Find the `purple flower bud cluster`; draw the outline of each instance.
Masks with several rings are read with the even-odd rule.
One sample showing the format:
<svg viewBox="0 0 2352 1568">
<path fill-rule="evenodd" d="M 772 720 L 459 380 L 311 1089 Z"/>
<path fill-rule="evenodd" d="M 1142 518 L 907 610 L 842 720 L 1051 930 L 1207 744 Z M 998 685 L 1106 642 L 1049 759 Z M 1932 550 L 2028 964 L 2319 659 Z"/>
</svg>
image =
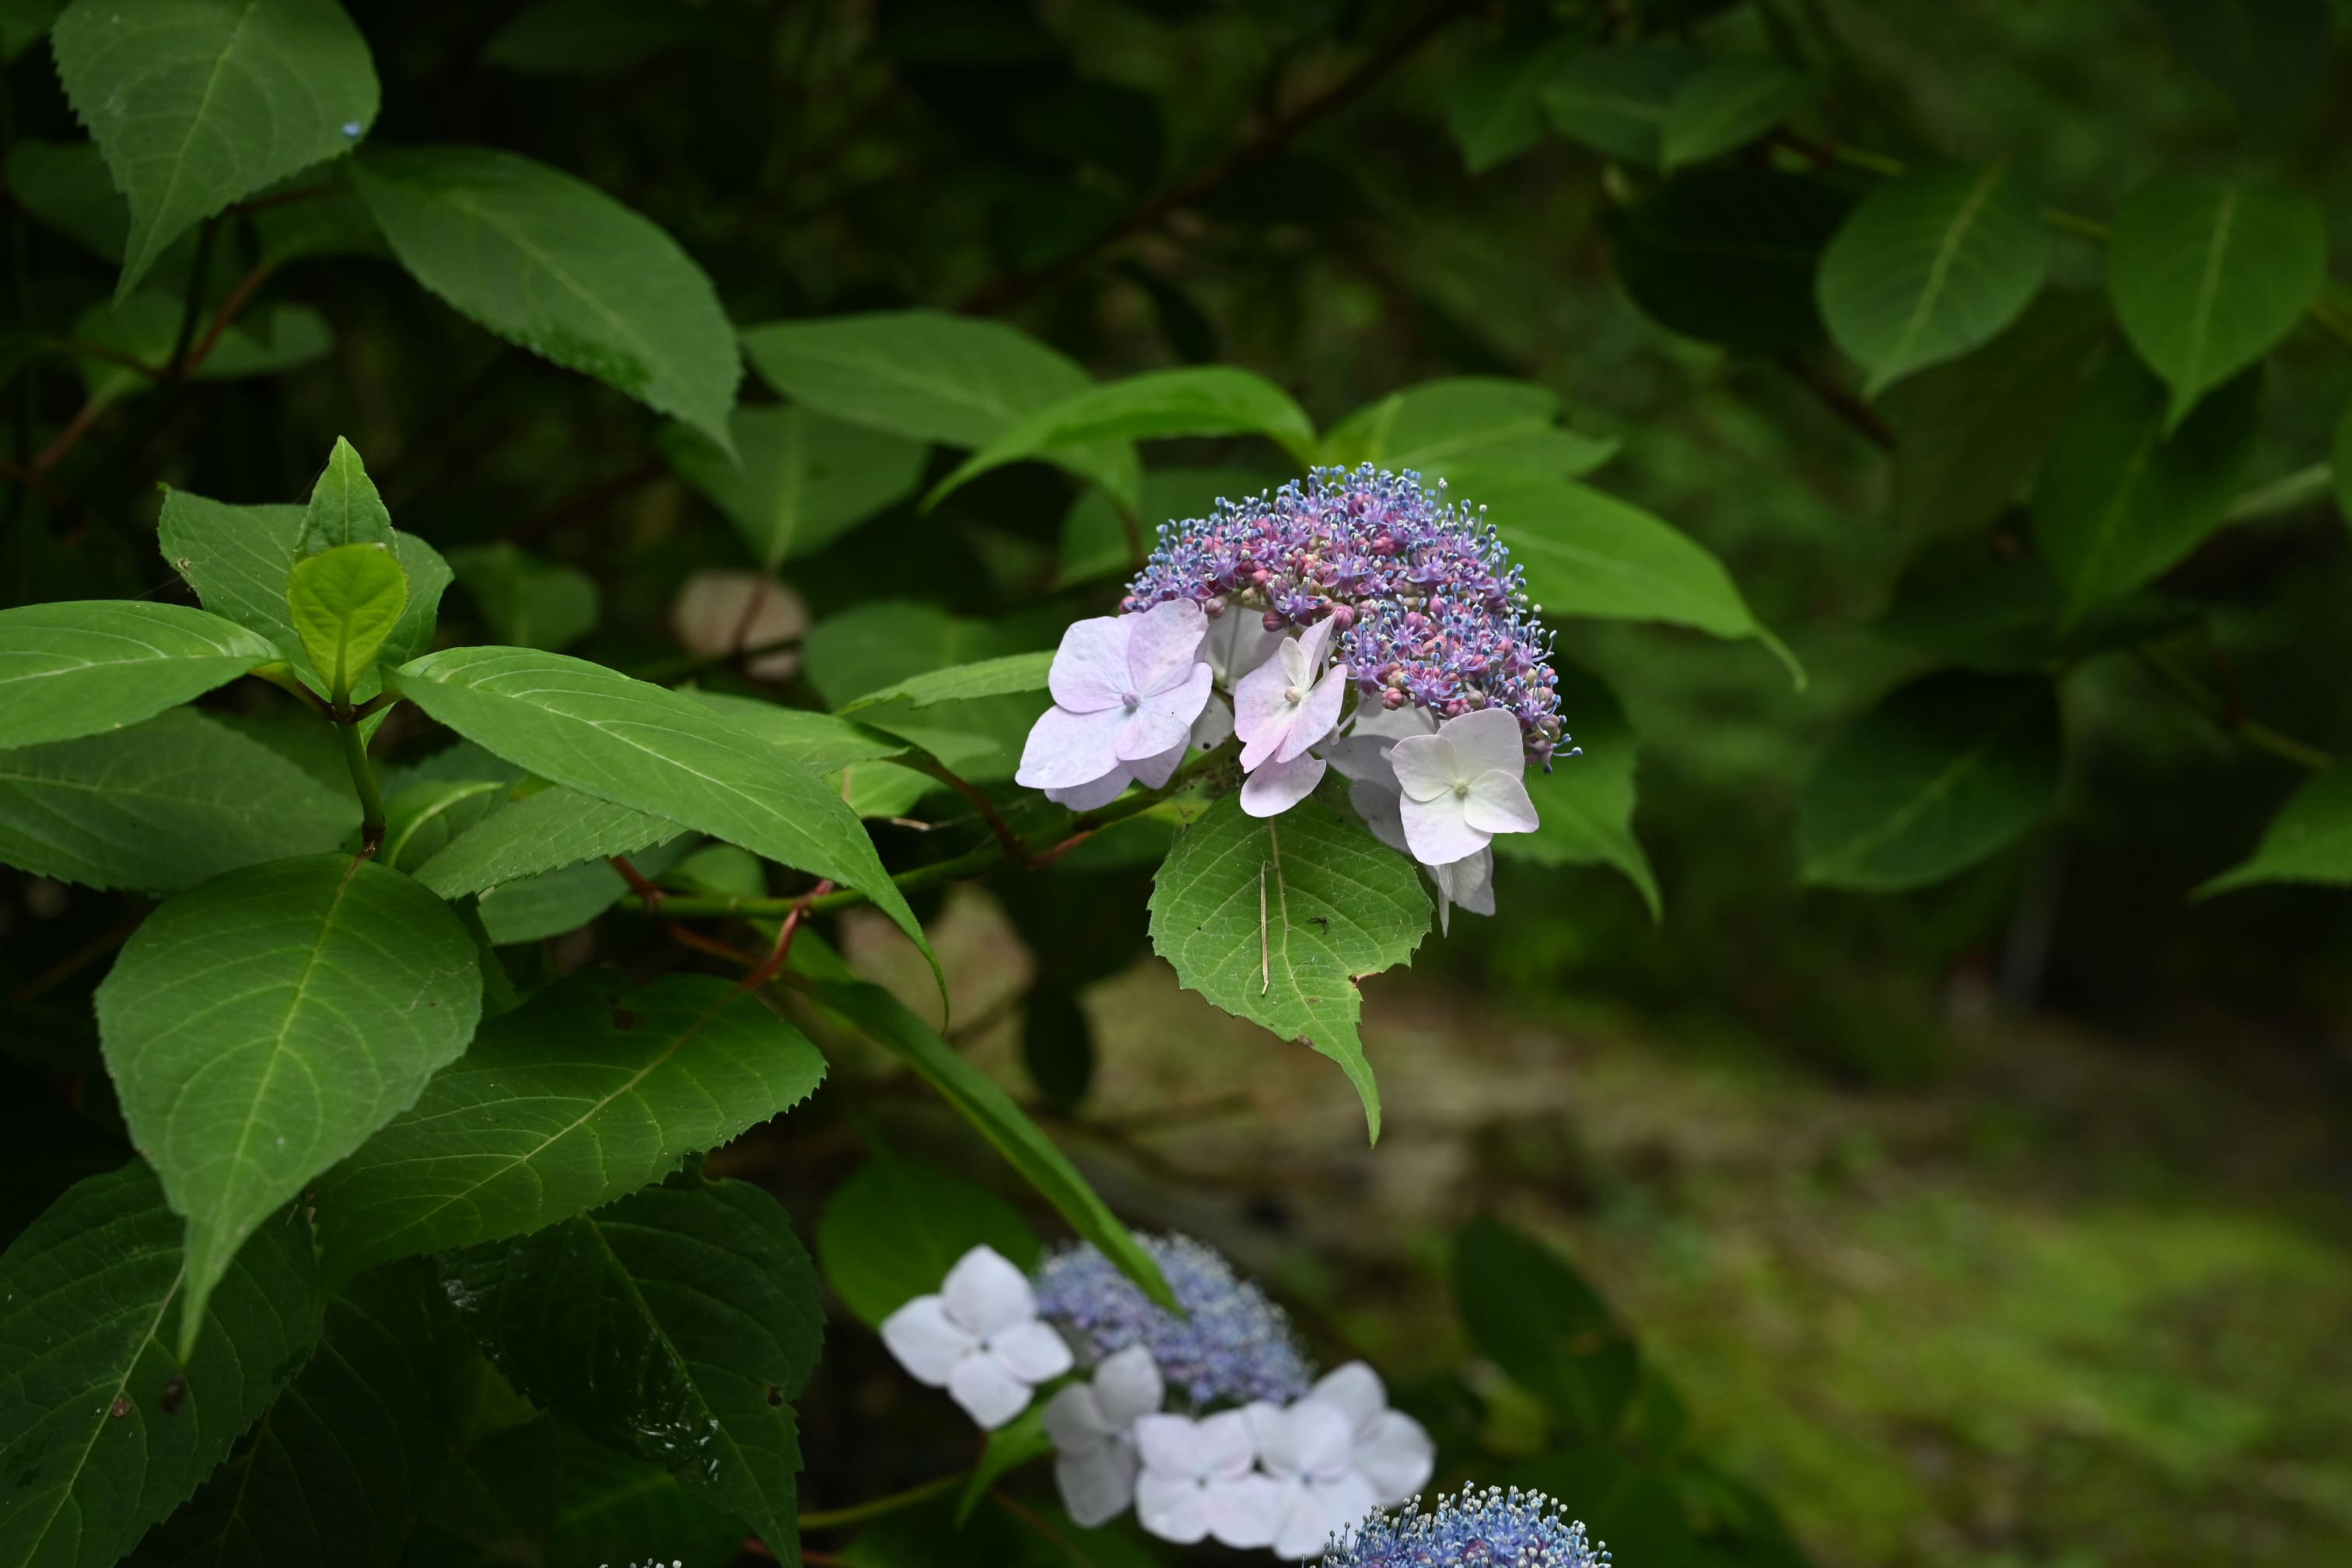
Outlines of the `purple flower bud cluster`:
<svg viewBox="0 0 2352 1568">
<path fill-rule="evenodd" d="M 1378 470 L 1368 463 L 1355 469 L 1321 468 L 1268 495 L 1236 502 L 1221 500 L 1211 517 L 1161 523 L 1157 546 L 1121 604 L 1128 614 L 1181 598 L 1200 603 L 1210 616 L 1255 613 L 1269 631 L 1333 618 L 1339 631 L 1335 649 L 1364 699 L 1393 709 L 1418 704 L 1439 721 L 1495 705 L 1518 718 L 1529 755 L 1546 766 L 1564 739 L 1550 661 L 1550 637 L 1534 616 L 1518 567 L 1483 511 L 1445 500 L 1444 482 L 1426 488 L 1417 473 Z"/>
<path fill-rule="evenodd" d="M 1262 1400 L 1285 1405 L 1307 1394 L 1314 1375 L 1286 1316 L 1255 1283 L 1241 1278 L 1217 1251 L 1186 1236 L 1146 1236 L 1137 1239 L 1158 1263 L 1187 1316 L 1180 1318 L 1150 1301 L 1134 1282 L 1092 1244 L 1076 1244 L 1047 1254 L 1032 1277 L 1039 1314 L 1092 1350 L 1097 1360 L 1139 1343 L 1147 1347 L 1171 1389 L 1181 1391 L 1196 1408 L 1223 1399 L 1241 1404 Z"/>
<path fill-rule="evenodd" d="M 1569 1521 L 1551 1500 L 1538 1492 L 1466 1488 L 1457 1495 L 1441 1500 L 1433 1512 L 1422 1514 L 1417 1500 L 1396 1516 L 1378 1512 L 1320 1559 L 1324 1568 L 1609 1568 L 1612 1559 L 1605 1546 L 1591 1544 L 1582 1523 Z"/>
</svg>

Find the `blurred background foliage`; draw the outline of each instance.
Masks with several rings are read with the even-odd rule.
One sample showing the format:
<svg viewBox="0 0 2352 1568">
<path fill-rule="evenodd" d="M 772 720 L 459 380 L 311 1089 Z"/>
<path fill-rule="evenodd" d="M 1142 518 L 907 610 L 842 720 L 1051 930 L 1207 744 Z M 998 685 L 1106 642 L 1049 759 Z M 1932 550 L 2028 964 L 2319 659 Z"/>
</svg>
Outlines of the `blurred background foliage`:
<svg viewBox="0 0 2352 1568">
<path fill-rule="evenodd" d="M 1415 1388 L 1432 1426 L 1602 1515 L 1628 1568 L 1687 1555 L 1658 1534 L 1699 1527 L 1728 1557 L 1755 1487 L 1823 1564 L 2317 1563 L 2352 1543 L 2352 909 L 2341 889 L 2266 885 L 2200 900 L 2197 886 L 2244 858 L 2302 773 L 2242 739 L 2242 716 L 2339 752 L 2352 738 L 2352 537 L 2323 489 L 2218 533 L 2162 580 L 2204 627 L 2189 650 L 2219 721 L 2125 654 L 2072 663 L 2061 685 L 2067 758 L 2058 809 L 2014 844 L 1937 887 L 1871 895 L 1802 885 L 1794 822 L 1801 786 L 1832 736 L 1934 659 L 1874 625 L 1904 593 L 2029 552 L 2022 519 L 1938 462 L 1933 373 L 1869 400 L 1813 317 L 1811 253 L 1874 176 L 1844 154 L 2005 163 L 2040 199 L 2103 222 L 2148 177 L 2179 171 L 2251 176 L 2306 193 L 2349 244 L 2343 5 L 2256 0 L 2019 5 L 1944 0 L 1509 0 L 1450 6 L 1370 0 L 717 0 L 352 5 L 386 86 L 377 141 L 490 142 L 575 173 L 659 223 L 707 269 L 737 323 L 927 305 L 1012 320 L 1107 378 L 1188 362 L 1242 364 L 1286 386 L 1323 426 L 1397 388 L 1448 374 L 1525 377 L 1558 393 L 1575 433 L 1620 443 L 1604 482 L 1706 543 L 1806 669 L 1802 689 L 1763 647 L 1648 625 L 1570 622 L 1561 649 L 1615 693 L 1639 758 L 1637 830 L 1664 900 L 1659 916 L 1612 870 L 1503 867 L 1500 908 L 1367 988 L 1366 1040 L 1394 1108 L 1391 1136 L 1369 1155 L 1336 1078 L 1198 1003 L 1141 952 L 1148 854 L 1091 845 L 1072 878 L 1005 877 L 933 906 L 961 994 L 959 1043 L 1050 1106 L 1123 1213 L 1213 1237 Z M 640 671 L 685 671 L 672 602 L 690 573 L 767 566 L 695 476 L 692 443 L 601 385 L 508 348 L 394 275 L 370 230 L 337 231 L 331 201 L 256 210 L 222 227 L 198 290 L 210 304 L 251 278 L 254 379 L 106 389 L 110 368 L 59 338 L 163 361 L 176 321 L 102 326 L 122 231 L 44 53 L 6 30 L 40 6 L 1 7 L 18 329 L 5 359 L 19 456 L 7 503 L 8 600 L 155 594 L 155 483 L 241 502 L 298 497 L 338 434 L 361 447 L 397 520 L 446 552 L 460 578 L 444 618 Z M 797 659 L 702 668 L 705 682 L 833 704 L 917 668 L 1043 643 L 1115 593 L 1064 548 L 1079 487 L 1033 463 L 990 473 L 927 515 L 909 498 L 781 566 L 800 605 L 772 629 Z M 1734 276 L 1680 248 L 1655 170 L 1553 132 L 1526 81 L 1631 37 L 1778 60 L 1821 86 L 1782 140 L 1717 162 L 1803 184 L 1769 205 L 1790 254 Z M 1454 1233 L 1484 1212 L 1557 1245 L 1655 1369 L 1617 1447 L 1593 1452 L 1475 1327 L 1483 1283 Z M 936 1474 L 925 1458 L 826 1441 L 914 1396 L 844 1333 L 810 1402 L 813 1507 Z M 2271 355 L 2249 491 L 2309 468 L 2352 398 L 2352 351 L 2306 327 Z M 872 1130 L 952 1139 L 874 1077 L 826 1138 L 752 1142 L 723 1158 L 816 1202 Z M 30 988 L 123 916 L 19 880 L 5 931 L 11 983 Z M 1144 521 L 1285 473 L 1241 439 L 1156 446 Z M 1725 1479 L 1664 1523 L 1627 1463 L 1685 1447 Z M 558 968 L 635 952 L 627 925 L 510 952 Z M 2054 289 L 2098 289 L 2100 247 L 2063 229 L 2051 241 Z M 2038 447 L 2056 416 L 2031 396 L 2058 368 L 2019 378 L 2013 445 Z M 2063 361 L 2063 297 L 2012 331 Z M 170 299 L 198 264 L 185 239 L 156 268 Z M 414 760 L 416 718 L 396 713 L 383 746 Z M 48 984 L 26 1018 L 87 1004 Z M 874 964 L 909 957 L 854 921 Z"/>
</svg>

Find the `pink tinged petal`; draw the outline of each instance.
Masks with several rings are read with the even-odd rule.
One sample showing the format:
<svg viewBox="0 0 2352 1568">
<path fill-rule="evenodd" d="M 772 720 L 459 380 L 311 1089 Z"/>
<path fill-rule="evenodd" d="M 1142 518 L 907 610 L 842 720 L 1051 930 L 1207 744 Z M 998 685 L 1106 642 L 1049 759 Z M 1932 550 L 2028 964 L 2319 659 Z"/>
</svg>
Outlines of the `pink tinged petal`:
<svg viewBox="0 0 2352 1568">
<path fill-rule="evenodd" d="M 1451 742 L 1443 734 L 1401 738 L 1390 751 L 1391 763 L 1403 795 L 1409 800 L 1426 801 L 1450 795 L 1462 776 Z"/>
<path fill-rule="evenodd" d="M 1103 1409 L 1097 1390 L 1085 1384 L 1073 1384 L 1058 1391 L 1045 1405 L 1041 1415 L 1045 1431 L 1058 1453 L 1073 1458 L 1092 1455 L 1110 1444 L 1117 1429 Z"/>
<path fill-rule="evenodd" d="M 1209 1492 L 1194 1478 L 1158 1470 L 1147 1466 L 1138 1477 L 1135 1498 L 1138 1521 L 1150 1534 L 1176 1544 L 1195 1544 L 1208 1537 L 1210 1523 Z"/>
<path fill-rule="evenodd" d="M 886 1346 L 905 1369 L 920 1383 L 932 1387 L 947 1386 L 952 1370 L 974 1343 L 971 1336 L 950 1321 L 940 1295 L 929 1295 L 912 1299 L 884 1320 L 879 1330 Z"/>
<path fill-rule="evenodd" d="M 1400 807 L 1409 849 L 1415 859 L 1424 865 L 1447 865 L 1487 848 L 1491 836 L 1470 826 L 1465 819 L 1463 802 L 1448 792 L 1429 801 L 1412 799 L 1409 793 Z"/>
<path fill-rule="evenodd" d="M 1409 853 L 1401 816 L 1402 797 L 1395 790 L 1385 788 L 1371 781 L 1359 780 L 1349 785 L 1349 804 L 1379 841 L 1395 850 Z"/>
<path fill-rule="evenodd" d="M 1212 749 L 1234 734 L 1234 724 L 1232 710 L 1226 704 L 1213 698 L 1194 722 L 1191 733 L 1191 745 L 1202 750 Z"/>
<path fill-rule="evenodd" d="M 1212 1485 L 1205 1497 L 1209 1533 L 1223 1544 L 1241 1551 L 1262 1550 L 1273 1544 L 1279 1528 L 1281 1513 L 1281 1493 L 1277 1484 L 1264 1476 L 1251 1475 Z"/>
<path fill-rule="evenodd" d="M 1126 764 L 1119 764 L 1100 779 L 1067 788 L 1047 788 L 1042 792 L 1050 800 L 1076 811 L 1091 811 L 1109 803 L 1124 794 L 1134 778 Z"/>
<path fill-rule="evenodd" d="M 1320 667 L 1327 655 L 1337 627 L 1335 621 L 1328 616 L 1306 628 L 1298 640 L 1304 668 L 1310 673 Z"/>
<path fill-rule="evenodd" d="M 1208 624 L 1200 605 L 1185 599 L 1160 604 L 1139 615 L 1124 617 L 1132 626 L 1127 650 L 1127 662 L 1133 684 L 1128 689 L 1145 697 L 1188 681 Z"/>
<path fill-rule="evenodd" d="M 1343 664 L 1335 666 L 1307 692 L 1276 754 L 1276 761 L 1287 763 L 1330 734 L 1335 730 L 1347 689 L 1347 667 Z"/>
<path fill-rule="evenodd" d="M 1490 770 L 1474 778 L 1465 806 L 1465 819 L 1475 827 L 1486 833 L 1534 832 L 1540 826 L 1536 810 L 1519 773 L 1502 770 Z"/>
<path fill-rule="evenodd" d="M 1285 642 L 1263 663 L 1240 679 L 1234 689 L 1234 731 L 1248 747 L 1263 741 L 1275 745 L 1286 730 L 1292 710 L 1286 695 L 1292 682 L 1283 665 L 1283 654 L 1292 646 Z"/>
<path fill-rule="evenodd" d="M 958 1362 L 947 1383 L 950 1395 L 982 1429 L 993 1430 L 1007 1424 L 1026 1408 L 1032 1398 L 1031 1385 L 1018 1377 L 1001 1357 L 993 1353 L 975 1352 Z"/>
<path fill-rule="evenodd" d="M 1377 1502 L 1384 1506 L 1401 1503 L 1424 1489 L 1433 1472 L 1434 1444 L 1418 1422 L 1398 1411 L 1384 1411 L 1358 1433 L 1353 1458 L 1354 1467 L 1370 1485 Z"/>
<path fill-rule="evenodd" d="M 1312 1386 L 1307 1397 L 1339 1409 L 1347 1417 L 1352 1428 L 1360 1431 L 1389 1408 L 1384 1384 L 1375 1371 L 1366 1363 L 1355 1360 L 1325 1375 Z"/>
<path fill-rule="evenodd" d="M 1167 751 L 1156 756 L 1123 765 L 1138 782 L 1151 789 L 1158 789 L 1165 784 L 1185 756 L 1189 742 L 1181 742 Z"/>
<path fill-rule="evenodd" d="M 992 1335 L 986 1343 L 1014 1374 L 1032 1384 L 1042 1383 L 1071 1370 L 1074 1359 L 1066 1342 L 1050 1326 L 1034 1318 Z"/>
<path fill-rule="evenodd" d="M 1034 1298 L 1028 1281 L 1020 1269 L 989 1246 L 974 1246 L 951 1268 L 940 1291 L 950 1321 L 968 1331 L 974 1339 L 998 1334 L 1035 1319 Z"/>
<path fill-rule="evenodd" d="M 1055 705 L 1040 716 L 1028 734 L 1016 776 L 1017 783 L 1032 788 L 1070 788 L 1097 782 L 1118 766 L 1118 746 L 1129 717 L 1122 705 L 1100 712 L 1082 714 Z"/>
<path fill-rule="evenodd" d="M 1506 709 L 1489 708 L 1465 713 L 1444 721 L 1439 732 L 1453 743 L 1464 774 L 1474 777 L 1493 769 L 1523 773 L 1525 765 L 1524 736 L 1517 717 Z"/>
<path fill-rule="evenodd" d="M 1192 723 L 1210 699 L 1213 682 L 1208 666 L 1195 662 L 1187 680 L 1143 697 L 1121 731 L 1117 745 L 1117 757 L 1121 762 L 1145 761 L 1187 742 Z"/>
<path fill-rule="evenodd" d="M 1092 1530 L 1120 1515 L 1135 1500 L 1139 1468 L 1132 1452 L 1122 1445 L 1109 1445 L 1084 1457 L 1066 1455 L 1056 1459 L 1053 1473 L 1065 1507 L 1075 1524 Z"/>
<path fill-rule="evenodd" d="M 1326 763 L 1309 754 L 1286 762 L 1266 763 L 1246 776 L 1240 793 L 1240 804 L 1244 813 L 1260 818 L 1279 816 L 1310 795 L 1325 775 Z"/>
<path fill-rule="evenodd" d="M 1164 1381 L 1148 1348 L 1135 1344 L 1105 1359 L 1096 1369 L 1092 1386 L 1104 1420 L 1117 1429 L 1124 1430 L 1142 1416 L 1158 1411 L 1164 1398 Z"/>
<path fill-rule="evenodd" d="M 1048 687 L 1057 705 L 1076 712 L 1092 712 L 1121 708 L 1131 690 L 1129 647 L 1135 617 L 1111 616 L 1076 621 L 1065 631 L 1049 671 Z"/>
</svg>

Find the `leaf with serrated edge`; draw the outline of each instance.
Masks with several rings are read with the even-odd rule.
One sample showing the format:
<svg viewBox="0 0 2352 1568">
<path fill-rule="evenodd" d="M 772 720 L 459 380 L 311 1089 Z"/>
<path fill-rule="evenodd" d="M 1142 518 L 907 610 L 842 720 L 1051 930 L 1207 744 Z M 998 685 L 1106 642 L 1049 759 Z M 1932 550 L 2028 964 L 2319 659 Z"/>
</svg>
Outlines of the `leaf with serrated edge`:
<svg viewBox="0 0 2352 1568">
<path fill-rule="evenodd" d="M 460 834 L 413 870 L 418 880 L 447 899 L 485 890 L 583 862 L 632 853 L 678 836 L 684 829 L 677 822 L 555 785 L 508 804 Z"/>
<path fill-rule="evenodd" d="M 1375 1142 L 1381 1120 L 1377 1089 L 1358 1034 L 1360 978 L 1407 962 L 1430 925 L 1431 904 L 1412 861 L 1379 843 L 1359 822 L 1341 816 L 1310 796 L 1278 817 L 1255 818 L 1242 812 L 1237 795 L 1226 795 L 1181 834 L 1154 879 L 1150 929 L 1154 950 L 1173 966 L 1181 982 L 1224 1010 L 1307 1045 L 1337 1062 L 1358 1089 Z"/>
<path fill-rule="evenodd" d="M 125 728 L 182 704 L 281 656 L 268 641 L 232 621 L 190 607 L 138 601 L 100 600 L 38 604 L 0 611 L 0 747 L 31 746 Z"/>
<path fill-rule="evenodd" d="M 817 777 L 778 767 L 762 742 L 693 699 L 566 656 L 515 648 L 478 647 L 445 650 L 405 665 L 389 679 L 396 689 L 436 719 L 502 757 L 552 781 L 617 804 L 667 817 L 777 861 L 857 889 L 905 931 L 939 973 L 930 946 L 855 814 Z"/>
<path fill-rule="evenodd" d="M 349 788 L 331 789 L 263 744 L 194 710 L 173 710 L 131 728 L 37 747 L 0 752 L 0 861 L 56 879 L 95 887 L 169 892 L 257 861 L 333 849 L 359 822 L 359 806 Z"/>
<path fill-rule="evenodd" d="M 390 544 L 394 536 L 389 512 L 355 447 L 339 436 L 305 508 L 303 525 L 294 552 L 301 557 L 352 544 Z"/>
<path fill-rule="evenodd" d="M 391 1121 L 319 1184 L 317 1208 L 327 1268 L 341 1279 L 389 1258 L 512 1237 L 600 1205 L 671 1173 L 687 1152 L 714 1147 L 805 1100 L 824 1077 L 824 1059 L 794 1026 L 719 978 L 674 973 L 631 991 L 600 973 L 563 980 L 483 1027 L 464 1058 L 436 1075 L 415 1107 Z"/>
<path fill-rule="evenodd" d="M 265 1226 L 228 1265 L 191 1353 L 175 1357 L 169 1329 L 183 1295 L 181 1229 L 148 1166 L 136 1163 L 75 1184 L 0 1256 L 0 1563 L 9 1568 L 105 1568 L 193 1493 L 301 1364 L 320 1331 L 312 1297 L 310 1242 L 290 1213 Z"/>
<path fill-rule="evenodd" d="M 336 701 L 348 701 L 355 681 L 372 670 L 383 642 L 396 626 L 407 598 L 407 580 L 387 545 L 361 543 L 337 546 L 296 563 L 288 585 L 289 613 L 313 671 L 321 677 Z"/>
<path fill-rule="evenodd" d="M 499 1368 L 533 1402 L 611 1446 L 671 1470 L 689 1491 L 742 1519 L 785 1561 L 796 1547 L 798 1438 L 791 1407 L 820 1352 L 823 1320 L 817 1278 L 784 1210 L 767 1193 L 741 1182 L 680 1182 L 639 1192 L 606 1207 L 513 1241 L 492 1243 L 444 1256 L 443 1277 L 449 1297 Z"/>
<path fill-rule="evenodd" d="M 946 701 L 1045 690 L 1054 652 L 1042 651 L 1013 655 L 925 672 L 861 696 L 843 708 L 842 714 L 903 699 L 910 707 L 921 708 Z"/>
<path fill-rule="evenodd" d="M 2340 764 L 2315 776 L 2290 796 L 2266 827 L 2250 858 L 2198 888 L 2198 898 L 2261 883 L 2305 883 L 2352 888 L 2352 768 Z"/>
<path fill-rule="evenodd" d="M 182 1344 L 194 1341 L 211 1289 L 256 1225 L 416 1099 L 432 1072 L 463 1052 L 479 1015 L 481 981 L 474 942 L 458 919 L 433 894 L 400 874 L 335 854 L 275 861 L 230 872 L 166 900 L 130 939 L 95 997 L 104 1055 L 136 1143 L 155 1165 L 174 1209 L 187 1217 L 188 1279 Z"/>
<path fill-rule="evenodd" d="M 135 6 L 107 0 L 75 0 L 56 21 L 51 46 L 68 100 L 99 146 L 131 211 L 125 262 L 115 297 L 123 299 L 172 242 L 194 225 L 288 175 L 342 154 L 375 119 L 381 93 L 365 41 L 336 0 L 250 0 L 236 5 L 212 0 L 148 0 Z"/>
</svg>

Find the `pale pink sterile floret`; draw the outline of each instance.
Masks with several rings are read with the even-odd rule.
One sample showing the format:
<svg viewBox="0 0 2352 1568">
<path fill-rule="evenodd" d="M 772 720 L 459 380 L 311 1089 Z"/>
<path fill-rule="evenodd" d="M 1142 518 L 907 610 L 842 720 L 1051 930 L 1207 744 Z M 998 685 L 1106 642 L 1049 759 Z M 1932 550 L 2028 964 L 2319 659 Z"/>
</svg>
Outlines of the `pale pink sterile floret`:
<svg viewBox="0 0 2352 1568">
<path fill-rule="evenodd" d="M 1104 781 L 1123 764 L 1154 763 L 1172 750 L 1180 756 L 1192 725 L 1209 700 L 1213 679 L 1209 665 L 1196 658 L 1207 620 L 1197 604 L 1175 600 L 1141 614 L 1082 620 L 1066 629 L 1048 674 L 1055 705 L 1038 718 L 1027 739 L 1015 780 L 1032 788 L 1066 790 Z"/>
<path fill-rule="evenodd" d="M 1274 1483 L 1277 1500 L 1276 1531 L 1272 1545 L 1276 1556 L 1295 1560 L 1318 1555 L 1333 1535 L 1358 1523 L 1378 1505 L 1375 1487 L 1354 1463 L 1352 1422 L 1345 1411 L 1310 1396 L 1283 1408 L 1259 1402 L 1245 1407 L 1261 1467 Z"/>
<path fill-rule="evenodd" d="M 1307 1398 L 1339 1408 L 1353 1426 L 1352 1465 L 1370 1483 L 1377 1501 L 1385 1507 L 1401 1504 L 1423 1490 L 1433 1474 L 1434 1445 L 1425 1428 L 1412 1417 L 1390 1408 L 1384 1382 L 1368 1363 L 1357 1360 L 1334 1370 L 1315 1384 Z"/>
<path fill-rule="evenodd" d="M 914 1298 L 884 1320 L 880 1331 L 887 1348 L 915 1378 L 929 1386 L 941 1387 L 982 1427 L 992 1430 L 1011 1421 L 1031 1404 L 1034 1386 L 1059 1376 L 1074 1364 L 1067 1343 L 1037 1316 L 1035 1298 L 1026 1276 L 1002 1255 L 984 1245 L 970 1249 L 949 1272 L 939 1293 Z"/>
<path fill-rule="evenodd" d="M 1177 1415 L 1144 1415 L 1134 1430 L 1141 1464 L 1136 1495 L 1138 1521 L 1153 1535 L 1179 1544 L 1194 1544 L 1209 1537 L 1235 1549 L 1248 1550 L 1271 1546 L 1277 1531 L 1280 1500 L 1276 1483 L 1254 1469 L 1257 1455 L 1250 1423 L 1242 1411 L 1229 1410 L 1197 1419 Z"/>
<path fill-rule="evenodd" d="M 1346 694 L 1347 668 L 1344 663 L 1322 668 L 1336 626 L 1328 617 L 1307 628 L 1298 638 L 1282 641 L 1269 657 L 1237 682 L 1234 692 L 1235 731 L 1244 742 L 1241 759 L 1244 771 L 1254 771 L 1267 762 L 1290 763 L 1335 729 Z"/>
<path fill-rule="evenodd" d="M 1389 751 L 1400 791 L 1402 822 L 1411 854 L 1426 866 L 1451 865 L 1486 850 L 1496 834 L 1536 831 L 1539 822 L 1523 780 L 1526 759 L 1522 731 L 1515 716 L 1502 710 L 1486 708 L 1446 720 L 1433 734 L 1400 738 Z"/>
<path fill-rule="evenodd" d="M 1160 1410 L 1164 1393 L 1163 1381 L 1148 1349 L 1135 1344 L 1105 1358 L 1096 1368 L 1091 1382 L 1066 1385 L 1044 1407 L 1043 1424 L 1056 1450 L 1055 1471 L 1057 1487 L 1073 1521 L 1092 1529 L 1124 1512 L 1134 1500 L 1141 1464 L 1136 1444 L 1137 1421 Z"/>
</svg>

